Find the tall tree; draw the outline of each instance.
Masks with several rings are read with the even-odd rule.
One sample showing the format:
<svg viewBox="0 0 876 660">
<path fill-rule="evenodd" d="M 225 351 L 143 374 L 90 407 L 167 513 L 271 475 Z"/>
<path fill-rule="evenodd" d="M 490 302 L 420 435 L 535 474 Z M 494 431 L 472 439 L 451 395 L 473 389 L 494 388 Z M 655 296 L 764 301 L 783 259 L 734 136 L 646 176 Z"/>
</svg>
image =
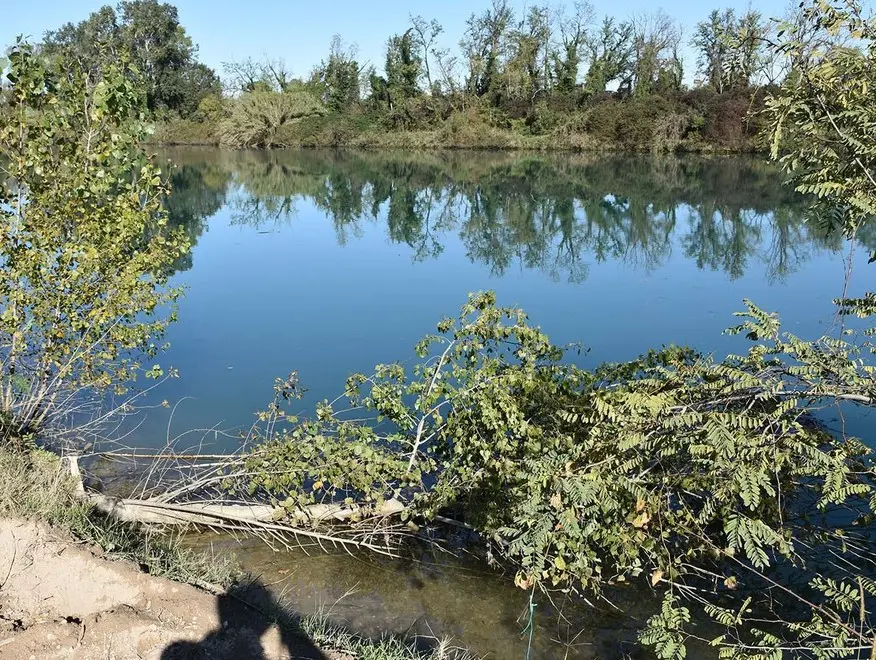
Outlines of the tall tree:
<svg viewBox="0 0 876 660">
<path fill-rule="evenodd" d="M 183 117 L 188 117 L 195 113 L 203 99 L 209 96 L 219 97 L 222 93 L 222 85 L 221 81 L 213 69 L 200 62 L 195 62 L 179 70 L 170 80 L 175 87 L 168 86 L 168 90 L 173 89 L 174 109 Z"/>
<path fill-rule="evenodd" d="M 263 82 L 263 69 L 260 63 L 250 57 L 240 60 L 233 60 L 222 63 L 223 72 L 227 87 L 230 93 L 241 93 L 255 91 L 259 84 Z"/>
<path fill-rule="evenodd" d="M 732 88 L 744 88 L 750 85 L 753 77 L 759 69 L 767 28 L 758 12 L 750 10 L 738 18 L 733 9 L 727 9 L 722 12 L 714 9 L 705 21 L 698 23 L 692 42 L 699 52 L 698 64 L 700 72 L 707 84 L 720 93 Z"/>
<path fill-rule="evenodd" d="M 561 7 L 557 16 L 560 35 L 560 45 L 559 52 L 552 52 L 553 68 L 553 76 L 557 91 L 564 94 L 572 93 L 578 83 L 579 69 L 582 57 L 581 51 L 586 41 L 588 27 L 593 19 L 593 8 L 586 0 L 580 0 L 574 3 L 574 12 L 568 19 Z"/>
<path fill-rule="evenodd" d="M 433 48 L 431 52 L 441 77 L 441 83 L 442 91 L 446 91 L 453 95 L 457 93 L 460 87 L 457 72 L 459 57 L 451 52 L 450 49 L 437 49 Z"/>
<path fill-rule="evenodd" d="M 632 64 L 633 52 L 633 25 L 628 22 L 616 23 L 613 18 L 606 16 L 599 30 L 587 37 L 586 44 L 588 53 L 589 65 L 585 83 L 585 90 L 590 94 L 599 94 L 605 91 L 608 84 L 625 77 L 629 77 L 630 68 Z"/>
<path fill-rule="evenodd" d="M 409 98 L 414 98 L 420 94 L 418 83 L 422 60 L 416 52 L 412 36 L 413 29 L 409 29 L 402 35 L 394 35 L 388 39 L 386 50 L 385 73 L 390 106 Z"/>
<path fill-rule="evenodd" d="M 716 9 L 709 14 L 708 20 L 698 22 L 691 44 L 699 51 L 698 62 L 698 70 L 703 76 L 707 84 L 719 93 L 724 90 L 725 76 L 724 72 L 728 58 L 728 36 L 732 31 L 736 21 L 734 9 L 727 9 L 722 12 Z"/>
<path fill-rule="evenodd" d="M 491 7 L 479 15 L 473 14 L 467 19 L 465 34 L 460 42 L 460 46 L 467 61 L 468 71 L 466 87 L 469 92 L 483 97 L 493 89 L 500 70 L 508 30 L 513 21 L 514 13 L 507 0 L 493 0 Z"/>
<path fill-rule="evenodd" d="M 508 96 L 530 99 L 540 92 L 546 91 L 550 83 L 550 50 L 551 32 L 550 9 L 546 6 L 530 6 L 520 23 L 509 33 L 510 50 L 504 74 L 504 81 Z"/>
<path fill-rule="evenodd" d="M 122 45 L 131 55 L 132 61 L 143 77 L 146 85 L 146 96 L 149 109 L 178 109 L 184 101 L 185 91 L 179 86 L 179 75 L 182 70 L 194 64 L 196 49 L 179 21 L 177 8 L 169 4 L 161 4 L 156 0 L 133 0 L 120 3 L 119 10 L 121 28 L 120 33 Z"/>
<path fill-rule="evenodd" d="M 282 58 L 265 58 L 262 64 L 262 78 L 267 81 L 277 91 L 282 92 L 286 91 L 296 82 L 293 77 L 285 62 Z"/>
<path fill-rule="evenodd" d="M 322 86 L 323 99 L 329 109 L 335 112 L 341 112 L 349 108 L 360 99 L 360 79 L 361 69 L 356 58 L 356 47 L 345 45 L 340 35 L 334 35 L 331 42 L 328 60 L 323 62 L 314 72 L 315 82 Z"/>
<path fill-rule="evenodd" d="M 748 10 L 740 18 L 734 32 L 731 36 L 731 53 L 729 77 L 731 87 L 748 87 L 760 66 L 767 28 L 759 12 L 752 10 Z"/>
<path fill-rule="evenodd" d="M 633 55 L 632 72 L 634 80 L 634 93 L 640 97 L 653 93 L 659 86 L 663 92 L 680 88 L 682 75 L 680 59 L 678 55 L 678 47 L 681 40 L 681 26 L 663 11 L 651 13 L 643 13 L 632 19 L 633 43 Z"/>
<path fill-rule="evenodd" d="M 437 37 L 444 29 L 436 19 L 427 22 L 423 17 L 419 16 L 411 16 L 410 20 L 412 25 L 412 37 L 416 44 L 422 51 L 421 59 L 428 90 L 432 93 L 433 87 L 433 82 L 429 60 L 429 56 L 433 51 L 433 45 Z"/>
<path fill-rule="evenodd" d="M 109 6 L 103 7 L 78 24 L 68 23 L 56 31 L 46 32 L 41 50 L 47 55 L 68 63 L 72 63 L 95 76 L 112 64 L 124 53 L 134 67 L 145 89 L 147 109 L 151 111 L 187 112 L 196 107 L 204 96 L 221 91 L 217 76 L 196 60 L 197 50 L 179 20 L 177 9 L 173 5 L 160 3 L 156 0 L 129 0 L 121 3 L 115 11 Z"/>
<path fill-rule="evenodd" d="M 70 68 L 74 67 L 93 76 L 98 75 L 100 71 L 107 63 L 117 61 L 121 45 L 120 30 L 115 10 L 109 6 L 104 6 L 91 14 L 78 24 L 66 23 L 57 30 L 46 32 L 40 48 L 44 54 L 61 59 L 67 63 Z"/>
</svg>

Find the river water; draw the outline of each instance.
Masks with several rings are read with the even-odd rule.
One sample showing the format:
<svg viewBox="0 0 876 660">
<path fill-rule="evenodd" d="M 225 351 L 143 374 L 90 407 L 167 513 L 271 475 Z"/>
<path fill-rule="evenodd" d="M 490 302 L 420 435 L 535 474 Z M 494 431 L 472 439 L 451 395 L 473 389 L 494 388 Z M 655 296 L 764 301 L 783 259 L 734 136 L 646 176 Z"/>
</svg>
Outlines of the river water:
<svg viewBox="0 0 876 660">
<path fill-rule="evenodd" d="M 720 354 L 744 349 L 744 339 L 722 335 L 746 298 L 782 316 L 787 329 L 806 338 L 824 333 L 835 323 L 831 301 L 843 291 L 843 239 L 806 223 L 806 202 L 782 185 L 782 176 L 769 164 L 753 158 L 494 154 L 490 153 L 233 152 L 214 149 L 173 149 L 157 155 L 174 163 L 170 215 L 192 238 L 193 249 L 172 278 L 187 290 L 168 337 L 171 347 L 161 363 L 178 369 L 181 377 L 164 384 L 151 403 L 164 399 L 171 405 L 137 415 L 127 442 L 142 447 L 228 451 L 271 398 L 274 380 L 296 369 L 307 392 L 299 407 L 305 415 L 317 401 L 338 395 L 349 372 L 366 372 L 377 363 L 412 359 L 414 344 L 444 316 L 454 314 L 472 291 L 494 289 L 501 305 L 521 305 L 557 344 L 580 342 L 590 350 L 579 358 L 583 366 L 630 358 L 649 348 L 673 342 Z M 261 544 L 210 539 L 217 551 L 232 550 L 303 613 L 334 605 L 332 614 L 366 635 L 388 631 L 455 636 L 456 641 L 495 658 L 525 657 L 529 597 L 475 561 L 422 555 L 400 563 L 333 554 L 273 553 Z M 541 601 L 536 608 L 535 658 L 621 656 L 643 600 L 621 594 L 626 614 Z M 866 416 L 843 420 L 858 435 L 873 424 Z M 861 251 L 876 248 L 876 231 L 860 235 Z M 852 282 L 852 294 L 864 289 L 865 273 Z"/>
</svg>

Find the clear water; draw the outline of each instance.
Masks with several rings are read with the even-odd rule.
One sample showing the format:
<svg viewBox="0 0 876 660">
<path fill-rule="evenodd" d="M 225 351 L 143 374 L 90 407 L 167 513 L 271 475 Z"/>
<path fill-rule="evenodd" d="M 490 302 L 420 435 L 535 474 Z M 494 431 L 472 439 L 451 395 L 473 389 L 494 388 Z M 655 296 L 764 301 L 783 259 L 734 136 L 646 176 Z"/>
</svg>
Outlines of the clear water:
<svg viewBox="0 0 876 660">
<path fill-rule="evenodd" d="M 834 321 L 831 300 L 842 292 L 844 243 L 837 235 L 824 236 L 804 221 L 805 203 L 782 185 L 781 175 L 766 162 L 748 158 L 651 158 L 644 156 L 517 155 L 489 153 L 236 152 L 213 149 L 163 151 L 158 158 L 175 162 L 171 219 L 186 228 L 195 246 L 173 279 L 187 288 L 162 363 L 179 369 L 180 379 L 165 384 L 153 399 L 169 401 L 175 408 L 144 413 L 128 443 L 154 448 L 177 436 L 180 448 L 204 442 L 226 451 L 271 398 L 274 379 L 296 370 L 308 391 L 300 411 L 312 410 L 314 402 L 339 395 L 349 373 L 370 370 L 376 363 L 412 359 L 414 345 L 443 316 L 455 313 L 471 291 L 495 289 L 500 304 L 522 306 L 556 343 L 582 342 L 590 351 L 579 360 L 586 365 L 629 358 L 646 349 L 671 342 L 719 353 L 744 348 L 742 340 L 721 335 L 746 297 L 783 317 L 787 329 L 804 336 L 821 335 Z M 861 237 L 864 247 L 876 243 L 875 233 Z M 866 271 L 856 279 L 863 289 Z"/>
<path fill-rule="evenodd" d="M 296 369 L 309 392 L 299 405 L 305 413 L 319 400 L 337 396 L 349 372 L 369 370 L 376 363 L 413 358 L 413 346 L 443 316 L 454 313 L 472 290 L 494 289 L 501 304 L 522 306 L 556 343 L 581 342 L 591 350 L 579 358 L 583 365 L 630 358 L 651 347 L 669 343 L 686 344 L 721 355 L 744 348 L 744 339 L 722 335 L 745 298 L 782 315 L 787 329 L 806 338 L 825 333 L 835 322 L 831 300 L 842 292 L 845 245 L 839 236 L 823 234 L 805 221 L 805 202 L 782 185 L 781 175 L 767 163 L 752 158 L 541 155 L 478 153 L 234 152 L 202 149 L 163 151 L 159 156 L 177 163 L 170 217 L 191 235 L 195 247 L 173 278 L 187 288 L 163 363 L 181 372 L 155 395 L 175 407 L 144 412 L 127 443 L 154 448 L 177 436 L 179 449 L 206 442 L 219 451 L 236 447 L 236 436 L 270 400 L 274 379 Z M 366 635 L 387 631 L 454 636 L 457 641 L 493 658 L 525 657 L 528 597 L 503 578 L 473 562 L 425 555 L 405 562 L 379 562 L 337 554 L 274 553 L 259 543 L 210 538 L 217 552 L 234 549 L 251 569 L 304 613 L 335 604 L 332 613 Z M 541 600 L 538 605 L 532 658 L 617 657 L 631 650 L 632 623 L 651 606 L 647 598 L 619 594 L 625 614 Z M 862 434 L 873 421 L 861 416 L 844 418 L 851 433 Z M 868 274 L 861 258 L 851 294 L 864 290 Z M 876 232 L 863 233 L 861 251 L 876 248 Z"/>
</svg>

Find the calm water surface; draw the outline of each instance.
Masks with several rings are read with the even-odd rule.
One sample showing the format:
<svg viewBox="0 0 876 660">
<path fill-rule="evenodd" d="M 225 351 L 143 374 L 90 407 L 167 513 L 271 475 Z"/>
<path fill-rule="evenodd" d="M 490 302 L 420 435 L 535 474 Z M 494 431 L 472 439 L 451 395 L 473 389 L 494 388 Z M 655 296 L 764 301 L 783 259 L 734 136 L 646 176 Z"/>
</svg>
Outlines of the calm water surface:
<svg viewBox="0 0 876 660">
<path fill-rule="evenodd" d="M 805 204 L 783 186 L 781 177 L 768 163 L 746 158 L 552 157 L 481 153 L 236 152 L 201 149 L 163 151 L 158 157 L 176 162 L 170 206 L 172 221 L 185 227 L 195 245 L 173 279 L 188 289 L 168 338 L 172 347 L 161 361 L 180 370 L 180 379 L 164 386 L 158 396 L 176 405 L 170 425 L 168 411 L 150 411 L 135 435 L 137 445 L 154 446 L 191 429 L 220 429 L 233 435 L 250 424 L 271 398 L 274 379 L 296 369 L 308 392 L 301 411 L 312 410 L 313 402 L 338 395 L 351 371 L 369 371 L 376 363 L 412 359 L 414 345 L 443 316 L 455 313 L 472 290 L 495 289 L 501 305 L 521 305 L 556 343 L 581 342 L 590 350 L 581 363 L 629 359 L 646 348 L 679 342 L 719 353 L 744 347 L 740 340 L 721 336 L 746 297 L 783 316 L 787 329 L 805 336 L 823 333 L 833 320 L 830 301 L 841 292 L 843 277 L 842 240 L 824 236 L 804 221 Z M 237 444 L 233 437 L 191 433 L 180 440 L 191 445 L 205 438 L 225 450 Z M 865 246 L 876 243 L 876 233 L 861 237 Z"/>
<path fill-rule="evenodd" d="M 296 369 L 308 392 L 300 407 L 305 412 L 317 401 L 338 395 L 349 372 L 370 370 L 375 363 L 412 359 L 414 345 L 442 316 L 455 313 L 471 291 L 494 288 L 502 305 L 521 305 L 556 343 L 581 342 L 591 350 L 579 360 L 585 365 L 630 358 L 650 347 L 677 342 L 720 354 L 745 348 L 743 339 L 721 335 L 746 297 L 782 316 L 789 331 L 808 337 L 825 333 L 834 321 L 830 300 L 842 292 L 844 244 L 839 237 L 820 232 L 804 221 L 805 202 L 782 186 L 782 178 L 769 164 L 750 158 L 676 158 L 514 155 L 482 153 L 231 152 L 203 149 L 162 151 L 160 157 L 176 163 L 170 218 L 187 230 L 195 246 L 173 279 L 187 288 L 163 363 L 178 368 L 181 376 L 157 393 L 176 407 L 145 413 L 128 443 L 156 447 L 175 437 L 180 448 L 207 442 L 219 451 L 236 447 L 236 436 L 270 400 L 274 379 Z M 279 586 L 303 612 L 331 603 L 351 589 L 334 611 L 367 635 L 388 630 L 452 635 L 493 658 L 524 657 L 521 616 L 527 611 L 527 596 L 476 565 L 424 557 L 422 562 L 378 563 L 328 555 L 289 555 L 250 545 L 238 548 L 249 566 Z M 557 608 L 541 603 L 534 657 L 609 657 L 622 651 L 627 618 L 573 608 L 564 610 L 583 634 L 573 642 Z M 876 232 L 861 235 L 862 250 L 876 248 Z M 849 422 L 859 434 L 870 420 L 861 416 Z M 864 289 L 866 271 L 853 284 L 852 294 Z"/>
</svg>

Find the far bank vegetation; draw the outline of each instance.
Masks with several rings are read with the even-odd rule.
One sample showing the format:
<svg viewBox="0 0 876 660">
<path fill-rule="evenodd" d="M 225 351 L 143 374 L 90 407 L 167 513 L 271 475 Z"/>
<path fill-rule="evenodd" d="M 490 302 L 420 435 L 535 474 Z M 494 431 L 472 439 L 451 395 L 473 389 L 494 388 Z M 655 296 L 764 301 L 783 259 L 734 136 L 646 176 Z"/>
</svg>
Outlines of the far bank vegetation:
<svg viewBox="0 0 876 660">
<path fill-rule="evenodd" d="M 40 50 L 52 57 L 76 59 L 91 69 L 125 51 L 140 70 L 149 71 L 148 111 L 158 125 L 152 141 L 169 144 L 219 144 L 232 147 L 362 147 L 697 151 L 734 152 L 764 148 L 756 139 L 763 122 L 759 112 L 769 91 L 798 74 L 802 62 L 768 45 L 777 39 L 778 25 L 756 10 L 713 9 L 686 35 L 679 21 L 663 10 L 650 10 L 630 16 L 598 16 L 586 0 L 568 4 L 536 4 L 517 9 L 509 0 L 494 0 L 486 10 L 469 15 L 460 41 L 453 45 L 439 22 L 416 14 L 386 39 L 383 62 L 363 62 L 355 45 L 336 34 L 325 56 L 306 73 L 294 72 L 280 58 L 246 58 L 224 63 L 220 75 L 197 61 L 197 49 L 180 24 L 175 7 L 152 0 L 140 0 L 98 10 L 79 24 L 68 24 L 46 36 Z M 146 28 L 159 38 L 150 51 L 135 37 Z M 802 10 L 796 8 L 786 18 L 790 25 L 802 21 Z M 793 57 L 806 58 L 816 42 Z M 696 54 L 684 60 L 683 50 Z"/>
</svg>

